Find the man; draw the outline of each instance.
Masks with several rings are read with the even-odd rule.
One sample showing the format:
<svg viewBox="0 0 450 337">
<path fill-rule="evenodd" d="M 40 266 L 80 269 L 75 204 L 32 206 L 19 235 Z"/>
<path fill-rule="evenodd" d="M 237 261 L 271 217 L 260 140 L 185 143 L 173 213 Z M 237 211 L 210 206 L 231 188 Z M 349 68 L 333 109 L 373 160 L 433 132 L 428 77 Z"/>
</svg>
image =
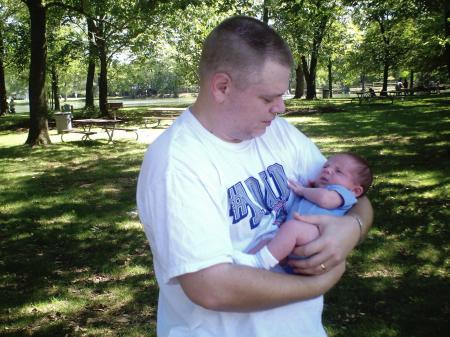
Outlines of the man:
<svg viewBox="0 0 450 337">
<path fill-rule="evenodd" d="M 289 262 L 294 269 L 310 276 L 291 275 L 233 264 L 233 253 L 243 253 L 266 234 L 274 231 L 285 218 L 294 197 L 287 186 L 287 179 L 312 179 L 326 160 L 311 141 L 283 119 L 276 117 L 277 113 L 284 111 L 283 94 L 287 89 L 290 71 L 293 63 L 289 48 L 276 32 L 258 20 L 246 17 L 234 17 L 226 20 L 213 30 L 204 43 L 200 64 L 200 91 L 196 102 L 177 119 L 172 126 L 151 145 L 145 156 L 138 182 L 137 199 L 139 214 L 152 250 L 155 273 L 160 287 L 157 331 L 160 336 L 326 336 L 321 321 L 323 294 L 338 281 L 344 270 L 344 259 L 369 228 L 372 218 L 372 208 L 365 197 L 349 212 L 355 215 L 338 218 L 321 216 L 298 218 L 316 224 L 322 234 L 317 240 L 296 250 L 294 254 L 313 257 L 306 260 Z"/>
</svg>

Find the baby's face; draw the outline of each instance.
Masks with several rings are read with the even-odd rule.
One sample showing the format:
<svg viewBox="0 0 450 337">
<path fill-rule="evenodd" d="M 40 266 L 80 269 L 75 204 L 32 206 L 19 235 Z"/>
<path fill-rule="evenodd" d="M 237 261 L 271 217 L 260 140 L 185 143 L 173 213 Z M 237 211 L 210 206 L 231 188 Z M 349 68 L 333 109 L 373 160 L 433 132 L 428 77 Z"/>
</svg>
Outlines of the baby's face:
<svg viewBox="0 0 450 337">
<path fill-rule="evenodd" d="M 315 184 L 319 187 L 324 187 L 324 186 L 337 184 L 345 187 L 350 190 L 353 190 L 356 186 L 360 186 L 355 182 L 355 173 L 357 168 L 357 164 L 355 162 L 351 157 L 344 155 L 336 155 L 329 158 L 323 167 Z"/>
</svg>

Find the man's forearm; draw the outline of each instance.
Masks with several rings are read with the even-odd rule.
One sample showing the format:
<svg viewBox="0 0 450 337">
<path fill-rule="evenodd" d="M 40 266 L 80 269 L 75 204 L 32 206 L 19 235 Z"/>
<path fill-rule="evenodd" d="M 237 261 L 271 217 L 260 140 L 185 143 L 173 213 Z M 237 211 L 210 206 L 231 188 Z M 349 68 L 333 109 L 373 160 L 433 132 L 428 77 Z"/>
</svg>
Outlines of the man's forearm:
<svg viewBox="0 0 450 337">
<path fill-rule="evenodd" d="M 195 303 L 210 310 L 223 311 L 244 312 L 267 309 L 315 297 L 326 292 L 339 280 L 345 268 L 342 264 L 329 272 L 319 276 L 304 276 L 290 275 L 230 264 L 220 264 L 192 273 L 181 275 L 178 279 L 186 295 Z"/>
</svg>

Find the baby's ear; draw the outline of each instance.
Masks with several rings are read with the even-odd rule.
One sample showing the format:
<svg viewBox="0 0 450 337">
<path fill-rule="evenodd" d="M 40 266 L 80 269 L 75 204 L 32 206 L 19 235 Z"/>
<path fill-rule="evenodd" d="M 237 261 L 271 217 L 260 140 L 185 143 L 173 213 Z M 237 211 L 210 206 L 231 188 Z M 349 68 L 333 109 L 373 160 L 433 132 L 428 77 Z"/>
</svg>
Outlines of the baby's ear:
<svg viewBox="0 0 450 337">
<path fill-rule="evenodd" d="M 355 195 L 357 198 L 361 196 L 363 194 L 364 190 L 362 186 L 360 185 L 355 186 L 352 190 L 352 191 Z"/>
</svg>

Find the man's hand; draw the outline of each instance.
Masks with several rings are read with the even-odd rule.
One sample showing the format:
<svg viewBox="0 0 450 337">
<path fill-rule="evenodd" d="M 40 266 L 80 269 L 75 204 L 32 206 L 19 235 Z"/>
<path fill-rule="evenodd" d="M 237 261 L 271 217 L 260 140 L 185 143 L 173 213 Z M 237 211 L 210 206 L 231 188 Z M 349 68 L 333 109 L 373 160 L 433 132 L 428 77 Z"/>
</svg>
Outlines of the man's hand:
<svg viewBox="0 0 450 337">
<path fill-rule="evenodd" d="M 298 220 L 314 224 L 319 227 L 320 236 L 315 240 L 294 250 L 293 254 L 301 256 L 310 256 L 310 258 L 303 260 L 291 260 L 289 263 L 297 273 L 313 275 L 322 274 L 344 261 L 350 252 L 366 235 L 373 223 L 373 209 L 369 200 L 366 196 L 358 198 L 358 203 L 351 208 L 347 215 L 340 217 L 320 215 L 322 216 L 301 216 L 297 214 L 293 217 Z M 354 216 L 358 217 L 363 225 L 360 227 L 358 222 Z"/>
<path fill-rule="evenodd" d="M 325 215 L 301 216 L 295 212 L 294 219 L 317 225 L 319 229 L 320 235 L 317 239 L 305 245 L 297 247 L 293 252 L 293 255 L 306 256 L 310 258 L 299 260 L 290 259 L 288 263 L 296 273 L 314 275 L 322 274 L 327 271 L 342 263 L 353 248 L 355 247 L 359 240 L 360 234 L 358 226 L 354 218 L 350 216 L 337 217 Z"/>
</svg>

